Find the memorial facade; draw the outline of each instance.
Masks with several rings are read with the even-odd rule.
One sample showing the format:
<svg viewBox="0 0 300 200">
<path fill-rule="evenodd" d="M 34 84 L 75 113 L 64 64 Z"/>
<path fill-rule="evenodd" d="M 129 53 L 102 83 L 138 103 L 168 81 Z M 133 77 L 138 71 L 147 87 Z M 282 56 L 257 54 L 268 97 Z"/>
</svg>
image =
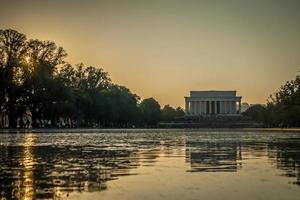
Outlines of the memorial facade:
<svg viewBox="0 0 300 200">
<path fill-rule="evenodd" d="M 236 91 L 218 91 L 212 90 L 214 91 L 191 91 L 189 97 L 185 97 L 185 111 L 187 116 L 201 116 L 222 115 L 240 115 L 241 111 L 241 96 L 236 96 Z"/>
</svg>

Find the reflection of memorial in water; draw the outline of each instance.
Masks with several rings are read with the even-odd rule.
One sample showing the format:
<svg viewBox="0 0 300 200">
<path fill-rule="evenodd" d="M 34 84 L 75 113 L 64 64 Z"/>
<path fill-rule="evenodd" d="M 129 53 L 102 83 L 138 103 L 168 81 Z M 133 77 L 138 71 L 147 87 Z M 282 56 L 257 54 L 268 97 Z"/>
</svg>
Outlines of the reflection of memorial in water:
<svg viewBox="0 0 300 200">
<path fill-rule="evenodd" d="M 19 199 L 44 199 L 65 198 L 72 192 L 90 192 L 106 190 L 109 186 L 107 181 L 117 179 L 121 176 L 138 175 L 143 176 L 143 170 L 131 170 L 138 167 L 159 166 L 165 168 L 170 166 L 178 170 L 186 171 L 186 165 L 176 165 L 185 160 L 190 166 L 187 174 L 191 172 L 236 172 L 240 169 L 244 174 L 263 173 L 265 169 L 277 172 L 274 168 L 282 169 L 276 175 L 290 176 L 289 182 L 299 184 L 300 159 L 299 157 L 300 135 L 292 134 L 238 133 L 183 133 L 163 133 L 157 132 L 126 134 L 128 133 L 82 134 L 75 133 L 69 134 L 37 134 L 33 133 L 27 134 L 15 134 L 0 135 L 0 198 L 11 199 L 15 197 Z M 198 176 L 210 176 L 210 173 L 199 173 Z M 239 173 L 232 173 L 231 176 L 239 176 Z M 171 178 L 169 176 L 161 176 L 165 179 Z M 220 179 L 225 174 L 219 173 Z M 262 168 L 259 163 L 263 163 Z"/>
<path fill-rule="evenodd" d="M 300 185 L 300 139 L 294 139 L 291 141 L 276 141 L 268 143 L 268 156 L 276 167 L 277 168 L 284 171 L 285 172 L 284 176 L 293 177 L 297 178 L 295 179 L 297 180 L 290 182 L 294 184 Z"/>
<path fill-rule="evenodd" d="M 240 144 L 232 142 L 228 143 L 222 142 L 213 143 L 215 142 L 198 142 L 188 142 L 186 149 L 186 162 L 189 162 L 191 167 L 190 172 L 235 172 L 242 167 L 240 162 L 242 158 L 241 153 L 241 148 Z"/>
</svg>

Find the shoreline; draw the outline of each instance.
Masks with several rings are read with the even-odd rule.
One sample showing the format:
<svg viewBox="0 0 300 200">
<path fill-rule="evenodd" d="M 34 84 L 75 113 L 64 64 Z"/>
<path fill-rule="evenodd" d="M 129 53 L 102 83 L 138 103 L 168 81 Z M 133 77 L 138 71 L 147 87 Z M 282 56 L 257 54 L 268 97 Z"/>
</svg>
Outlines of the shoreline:
<svg viewBox="0 0 300 200">
<path fill-rule="evenodd" d="M 224 132 L 228 131 L 229 132 L 237 132 L 235 131 L 244 132 L 252 132 L 256 131 L 269 132 L 299 132 L 300 134 L 300 128 L 38 128 L 34 129 L 28 128 L 30 129 L 19 128 L 13 129 L 5 128 L 1 128 L 0 133 L 63 133 L 61 132 L 70 133 L 93 133 L 118 132 L 122 131 L 126 132 L 153 131 L 173 131 L 175 130 L 187 132 L 197 132 L 195 131 L 203 132 L 207 132 L 205 131 L 211 132 L 215 131 Z"/>
</svg>

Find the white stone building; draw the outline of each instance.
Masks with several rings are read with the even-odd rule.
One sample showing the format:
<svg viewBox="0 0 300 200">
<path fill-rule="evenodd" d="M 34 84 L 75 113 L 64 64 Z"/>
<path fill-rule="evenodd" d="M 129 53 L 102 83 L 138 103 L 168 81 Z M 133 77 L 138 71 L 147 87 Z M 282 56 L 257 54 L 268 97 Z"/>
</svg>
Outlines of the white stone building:
<svg viewBox="0 0 300 200">
<path fill-rule="evenodd" d="M 241 96 L 236 96 L 236 91 L 218 91 L 213 90 L 209 91 L 191 91 L 189 97 L 185 97 L 185 111 L 187 116 L 201 116 L 222 115 L 230 116 L 235 115 L 240 115 L 241 111 Z"/>
</svg>

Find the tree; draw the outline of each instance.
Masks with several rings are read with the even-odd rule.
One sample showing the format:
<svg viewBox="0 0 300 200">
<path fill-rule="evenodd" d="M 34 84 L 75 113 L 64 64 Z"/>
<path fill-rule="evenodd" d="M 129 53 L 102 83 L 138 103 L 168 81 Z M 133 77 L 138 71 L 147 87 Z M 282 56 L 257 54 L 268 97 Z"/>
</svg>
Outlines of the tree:
<svg viewBox="0 0 300 200">
<path fill-rule="evenodd" d="M 101 119 L 105 122 L 109 121 L 109 122 L 114 124 L 114 126 L 123 127 L 128 127 L 136 124 L 138 120 L 138 109 L 137 105 L 139 98 L 138 96 L 134 94 L 127 88 L 123 86 L 116 85 L 112 85 L 112 86 L 103 92 L 103 97 L 102 104 L 101 108 L 102 114 Z"/>
<path fill-rule="evenodd" d="M 54 41 L 27 40 L 25 35 L 14 30 L 8 29 L 6 30 L 0 30 L 0 112 L 1 116 L 8 115 L 9 121 L 9 127 L 13 128 L 17 127 L 17 119 L 22 119 L 23 115 L 30 111 L 32 118 L 32 127 L 38 127 L 37 121 L 50 122 L 54 123 L 62 119 L 76 121 L 78 126 L 82 125 L 91 127 L 97 125 L 115 127 L 131 127 L 134 125 L 155 126 L 160 119 L 173 120 L 184 115 L 183 109 L 179 108 L 175 109 L 167 105 L 163 110 L 163 117 L 161 112 L 159 103 L 153 98 L 144 99 L 139 105 L 140 98 L 126 87 L 115 84 L 111 81 L 108 73 L 101 68 L 92 66 L 86 67 L 83 63 L 73 66 L 65 62 L 67 54 L 63 48 L 56 45 Z M 20 120 L 19 126 L 22 127 L 22 120 Z"/>
<path fill-rule="evenodd" d="M 78 125 L 81 125 L 81 122 L 84 121 L 85 125 L 90 126 L 101 119 L 104 119 L 100 116 L 104 116 L 101 113 L 105 112 L 106 108 L 104 108 L 105 103 L 103 101 L 105 97 L 105 93 L 102 91 L 106 91 L 112 86 L 111 80 L 107 72 L 106 72 L 101 68 L 97 68 L 92 66 L 86 67 L 82 62 L 74 67 L 69 64 L 64 65 L 60 70 L 58 75 L 60 80 L 68 87 L 72 90 L 73 96 L 73 111 L 74 111 L 72 115 L 76 118 Z"/>
<path fill-rule="evenodd" d="M 176 118 L 179 118 L 184 116 L 185 114 L 184 110 L 182 109 L 184 108 L 178 107 L 176 109 Z"/>
<path fill-rule="evenodd" d="M 270 96 L 270 100 L 268 103 L 268 108 L 269 112 L 272 112 L 275 116 L 273 120 L 273 121 L 276 125 L 289 127 L 290 126 L 295 126 L 299 127 L 300 125 L 300 75 L 297 75 L 295 79 L 296 80 L 287 81 L 284 85 L 280 87 L 279 91 L 275 93 L 276 94 Z"/>
<path fill-rule="evenodd" d="M 165 121 L 171 121 L 175 119 L 176 115 L 176 110 L 169 105 L 165 105 L 164 108 L 163 107 L 161 114 L 162 112 L 162 120 Z"/>
<path fill-rule="evenodd" d="M 19 101 L 23 90 L 22 86 L 24 81 L 24 76 L 26 68 L 24 66 L 26 55 L 27 49 L 26 40 L 26 36 L 23 34 L 11 29 L 4 30 L 0 30 L 0 51 L 1 59 L 0 63 L 1 83 L 1 90 L 0 94 L 1 106 L 1 111 L 5 110 L 8 115 L 10 128 L 15 128 L 17 125 L 18 110 L 20 102 Z"/>
<path fill-rule="evenodd" d="M 27 92 L 26 96 L 27 102 L 26 101 L 27 106 L 30 110 L 32 115 L 32 126 L 35 127 L 38 125 L 36 123 L 37 119 L 41 120 L 42 118 L 51 119 L 54 123 L 55 118 L 59 118 L 60 114 L 58 109 L 55 109 L 61 102 L 66 101 L 66 90 L 57 78 L 57 70 L 58 66 L 65 63 L 64 58 L 68 55 L 62 47 L 57 47 L 54 42 L 50 41 L 29 40 L 27 46 L 27 62 L 28 74 L 24 84 Z"/>
<path fill-rule="evenodd" d="M 265 106 L 258 104 L 256 105 L 254 105 L 248 108 L 243 114 L 245 117 L 248 117 L 255 121 L 260 122 L 264 122 L 266 120 L 267 108 Z"/>
<path fill-rule="evenodd" d="M 144 99 L 140 104 L 140 108 L 142 117 L 142 123 L 146 125 L 150 125 L 151 126 L 156 125 L 161 118 L 161 112 L 159 103 L 153 98 L 146 98 L 148 99 Z"/>
<path fill-rule="evenodd" d="M 280 88 L 277 92 L 270 96 L 267 106 L 256 105 L 251 107 L 243 113 L 245 116 L 250 117 L 254 120 L 264 123 L 265 126 L 272 127 L 292 127 L 290 126 L 299 127 L 300 125 L 300 75 L 297 75 L 295 80 L 288 81 L 282 86 Z"/>
</svg>

